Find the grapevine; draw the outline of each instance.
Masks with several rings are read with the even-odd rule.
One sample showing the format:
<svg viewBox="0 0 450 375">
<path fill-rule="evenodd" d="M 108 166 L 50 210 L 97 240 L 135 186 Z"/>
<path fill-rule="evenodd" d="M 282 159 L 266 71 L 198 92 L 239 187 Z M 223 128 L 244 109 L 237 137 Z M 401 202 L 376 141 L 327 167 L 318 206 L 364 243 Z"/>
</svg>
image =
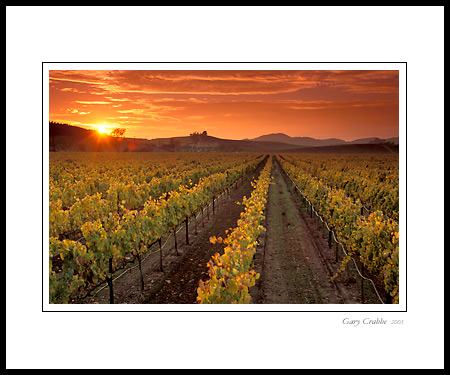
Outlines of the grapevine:
<svg viewBox="0 0 450 375">
<path fill-rule="evenodd" d="M 265 229 L 260 223 L 264 218 L 264 212 L 271 175 L 272 159 L 268 160 L 256 183 L 252 183 L 254 189 L 249 199 L 244 197 L 242 204 L 245 208 L 236 226 L 225 239 L 213 237 L 209 240 L 213 243 L 219 242 L 225 244 L 224 254 L 215 253 L 207 264 L 209 279 L 205 283 L 200 280 L 197 292 L 197 303 L 249 303 L 251 298 L 249 288 L 253 286 L 260 275 L 253 270 L 253 257 L 256 251 L 258 235 Z"/>
</svg>

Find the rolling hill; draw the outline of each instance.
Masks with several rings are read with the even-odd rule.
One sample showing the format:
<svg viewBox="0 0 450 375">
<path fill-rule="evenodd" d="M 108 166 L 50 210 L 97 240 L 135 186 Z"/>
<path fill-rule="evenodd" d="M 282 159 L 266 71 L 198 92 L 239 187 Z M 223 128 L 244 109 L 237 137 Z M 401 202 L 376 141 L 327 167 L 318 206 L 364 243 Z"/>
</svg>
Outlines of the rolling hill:
<svg viewBox="0 0 450 375">
<path fill-rule="evenodd" d="M 180 137 L 147 139 L 129 138 L 125 137 L 120 139 L 105 135 L 101 135 L 97 132 L 93 130 L 89 130 L 75 126 L 53 122 L 49 123 L 49 151 L 88 151 L 159 152 L 163 151 L 172 152 L 176 151 L 195 152 L 279 152 L 299 147 L 298 146 L 279 142 L 265 141 L 257 142 L 250 140 L 237 140 L 223 139 L 203 134 L 196 134 Z"/>
<path fill-rule="evenodd" d="M 326 139 L 317 139 L 306 137 L 290 137 L 284 133 L 269 134 L 253 139 L 235 140 L 219 138 L 202 133 L 194 133 L 190 135 L 180 137 L 148 139 L 140 138 L 117 138 L 106 135 L 102 135 L 95 131 L 60 123 L 49 122 L 49 151 L 110 151 L 133 152 L 173 152 L 177 151 L 188 152 L 253 152 L 276 153 L 288 152 L 329 153 L 398 153 L 398 137 L 384 140 L 375 137 L 355 140 L 348 142 L 334 138 Z"/>
</svg>

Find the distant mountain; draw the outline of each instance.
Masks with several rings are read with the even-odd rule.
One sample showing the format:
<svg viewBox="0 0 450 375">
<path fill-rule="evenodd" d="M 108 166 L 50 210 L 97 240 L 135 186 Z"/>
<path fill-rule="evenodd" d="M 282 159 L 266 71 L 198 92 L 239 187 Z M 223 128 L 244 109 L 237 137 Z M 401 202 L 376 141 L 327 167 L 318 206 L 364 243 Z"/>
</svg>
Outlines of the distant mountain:
<svg viewBox="0 0 450 375">
<path fill-rule="evenodd" d="M 333 138 L 325 139 L 316 139 L 308 137 L 294 137 L 291 139 L 295 140 L 295 144 L 306 147 L 315 147 L 332 146 L 345 144 L 346 142 L 340 139 Z"/>
<path fill-rule="evenodd" d="M 392 143 L 396 145 L 399 145 L 399 137 L 394 137 L 390 138 L 383 140 L 387 143 Z"/>
<path fill-rule="evenodd" d="M 273 142 L 281 142 L 294 145 L 305 147 L 316 147 L 333 146 L 353 144 L 371 144 L 392 143 L 398 146 L 399 142 L 399 137 L 395 137 L 387 139 L 382 139 L 375 137 L 357 139 L 353 141 L 346 141 L 339 139 L 335 138 L 321 139 L 317 139 L 309 137 L 291 137 L 283 133 L 273 133 L 265 135 L 252 139 L 254 141 L 259 142 L 266 141 Z"/>
<path fill-rule="evenodd" d="M 297 144 L 293 138 L 283 133 L 273 133 L 271 134 L 265 135 L 252 139 L 246 139 L 249 140 L 258 141 L 279 142 L 291 144 Z"/>
<path fill-rule="evenodd" d="M 335 145 L 345 144 L 346 142 L 342 140 L 334 138 L 326 139 L 317 139 L 309 137 L 291 137 L 283 133 L 271 133 L 273 134 L 264 135 L 253 139 L 253 141 L 260 141 L 283 142 L 289 144 L 306 147 L 315 147 Z"/>
</svg>

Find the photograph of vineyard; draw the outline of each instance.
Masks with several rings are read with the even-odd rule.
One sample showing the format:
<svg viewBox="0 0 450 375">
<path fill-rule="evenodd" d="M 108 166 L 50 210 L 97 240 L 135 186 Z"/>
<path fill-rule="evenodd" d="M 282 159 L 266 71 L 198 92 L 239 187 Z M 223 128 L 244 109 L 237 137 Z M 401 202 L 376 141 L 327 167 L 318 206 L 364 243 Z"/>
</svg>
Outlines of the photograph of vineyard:
<svg viewBox="0 0 450 375">
<path fill-rule="evenodd" d="M 399 284 L 399 73 L 392 70 L 49 70 L 49 304 L 400 304 Z"/>
</svg>

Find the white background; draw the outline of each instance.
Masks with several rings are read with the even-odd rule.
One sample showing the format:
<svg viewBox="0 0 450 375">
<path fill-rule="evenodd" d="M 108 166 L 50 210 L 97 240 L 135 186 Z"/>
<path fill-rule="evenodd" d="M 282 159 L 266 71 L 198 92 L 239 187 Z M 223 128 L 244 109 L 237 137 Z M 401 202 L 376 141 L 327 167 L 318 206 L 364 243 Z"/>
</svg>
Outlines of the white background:
<svg viewBox="0 0 450 375">
<path fill-rule="evenodd" d="M 13 368 L 280 368 L 444 368 L 444 263 L 443 189 L 444 185 L 444 7 L 6 7 L 6 189 L 6 368 Z M 407 312 L 165 312 L 42 312 L 42 143 L 47 152 L 42 133 L 42 62 L 407 62 L 407 126 L 401 129 L 401 163 L 407 162 L 407 278 L 408 291 Z M 343 318 L 358 319 L 371 318 L 402 319 L 403 325 L 344 325 Z M 401 107 L 400 124 L 405 123 Z M 402 140 L 403 131 L 407 137 L 407 143 Z"/>
</svg>

